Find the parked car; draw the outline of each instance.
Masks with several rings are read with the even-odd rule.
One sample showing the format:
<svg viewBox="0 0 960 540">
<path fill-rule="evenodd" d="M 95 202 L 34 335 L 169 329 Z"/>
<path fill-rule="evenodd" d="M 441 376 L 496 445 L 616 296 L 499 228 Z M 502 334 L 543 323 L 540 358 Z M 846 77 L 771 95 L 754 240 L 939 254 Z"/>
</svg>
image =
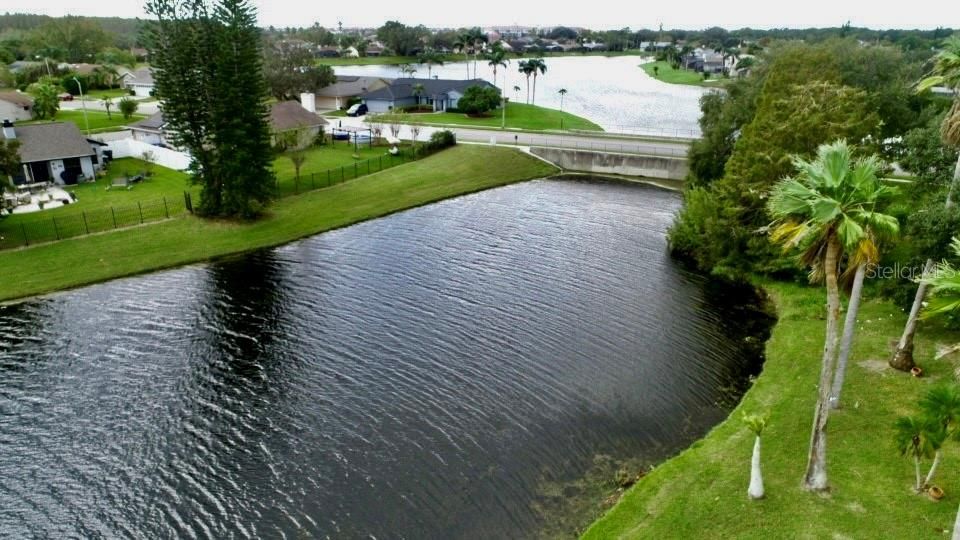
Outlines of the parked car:
<svg viewBox="0 0 960 540">
<path fill-rule="evenodd" d="M 366 104 L 359 103 L 353 105 L 347 110 L 346 115 L 352 117 L 363 116 L 368 112 L 368 108 Z"/>
<path fill-rule="evenodd" d="M 60 101 L 72 101 L 74 100 L 74 96 L 72 94 L 68 93 L 60 93 L 58 97 Z"/>
<path fill-rule="evenodd" d="M 350 136 L 350 133 L 345 131 L 334 131 L 331 136 L 333 140 L 349 140 Z"/>
</svg>

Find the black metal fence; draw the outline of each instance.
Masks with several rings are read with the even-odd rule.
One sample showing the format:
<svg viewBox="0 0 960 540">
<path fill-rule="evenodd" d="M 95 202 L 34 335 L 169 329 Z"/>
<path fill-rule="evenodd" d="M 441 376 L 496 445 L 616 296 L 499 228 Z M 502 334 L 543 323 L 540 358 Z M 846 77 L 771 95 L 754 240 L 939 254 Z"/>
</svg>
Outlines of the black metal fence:
<svg viewBox="0 0 960 540">
<path fill-rule="evenodd" d="M 19 223 L 3 223 L 4 227 L 0 228 L 0 250 L 14 248 L 55 241 L 133 226 L 181 216 L 189 212 L 190 198 L 185 192 L 183 197 L 165 198 L 148 201 L 139 201 L 135 204 L 67 213 L 51 212 L 48 217 L 41 213 L 29 214 L 29 218 Z"/>
<path fill-rule="evenodd" d="M 191 195 L 186 192 L 180 197 L 138 202 L 134 205 L 120 206 L 69 213 L 51 212 L 48 218 L 41 213 L 34 214 L 18 224 L 0 223 L 0 251 L 108 231 L 182 216 L 193 212 Z M 425 145 L 421 145 L 415 156 L 408 148 L 395 155 L 389 154 L 322 171 L 301 174 L 299 179 L 293 178 L 275 181 L 276 196 L 280 198 L 324 188 L 380 171 L 427 156 L 433 152 Z"/>
<path fill-rule="evenodd" d="M 275 186 L 277 198 L 294 195 L 308 191 L 325 188 L 353 179 L 377 172 L 424 157 L 428 153 L 425 146 L 418 150 L 418 154 L 415 158 L 409 150 L 402 151 L 395 155 L 387 153 L 378 157 L 365 160 L 357 160 L 352 163 L 318 172 L 302 173 L 299 179 L 291 178 L 283 180 L 277 179 Z"/>
</svg>

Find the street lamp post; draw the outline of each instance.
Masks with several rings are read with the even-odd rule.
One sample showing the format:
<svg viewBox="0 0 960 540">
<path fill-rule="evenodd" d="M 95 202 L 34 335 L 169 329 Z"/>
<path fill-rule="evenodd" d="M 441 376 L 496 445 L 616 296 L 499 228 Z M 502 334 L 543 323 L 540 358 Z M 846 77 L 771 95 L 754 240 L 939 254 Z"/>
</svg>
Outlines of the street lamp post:
<svg viewBox="0 0 960 540">
<path fill-rule="evenodd" d="M 73 80 L 78 84 L 81 100 L 86 130 L 87 135 L 90 136 L 90 130 L 89 125 L 85 103 L 85 100 L 81 83 L 77 77 L 73 77 Z"/>
</svg>

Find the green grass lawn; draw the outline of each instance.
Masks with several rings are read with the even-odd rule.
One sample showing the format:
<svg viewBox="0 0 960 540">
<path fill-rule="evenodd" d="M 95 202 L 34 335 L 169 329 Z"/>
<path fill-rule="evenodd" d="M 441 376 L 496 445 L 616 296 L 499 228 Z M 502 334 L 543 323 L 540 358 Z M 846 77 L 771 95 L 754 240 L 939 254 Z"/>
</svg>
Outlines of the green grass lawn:
<svg viewBox="0 0 960 540">
<path fill-rule="evenodd" d="M 722 76 L 711 75 L 711 78 L 705 81 L 701 73 L 692 70 L 674 69 L 669 62 L 663 61 L 654 62 L 641 64 L 640 67 L 650 76 L 667 83 L 703 86 L 711 87 L 721 86 L 723 81 Z"/>
<path fill-rule="evenodd" d="M 59 110 L 53 121 L 58 122 L 74 122 L 82 132 L 86 132 L 88 122 L 91 133 L 119 130 L 132 123 L 145 118 L 145 115 L 134 115 L 129 119 L 124 119 L 122 115 L 118 111 L 112 111 L 109 117 L 106 112 L 91 110 L 87 110 L 86 121 L 82 110 Z M 31 121 L 22 123 L 26 124 L 41 123 L 49 121 Z"/>
<path fill-rule="evenodd" d="M 189 217 L 97 235 L 86 236 L 2 253 L 4 277 L 0 282 L 0 301 L 78 286 L 108 279 L 200 261 L 289 242 L 310 235 L 451 197 L 552 174 L 557 170 L 552 166 L 513 149 L 462 144 L 424 159 L 330 187 L 275 201 L 265 216 L 251 224 Z"/>
<path fill-rule="evenodd" d="M 832 491 L 826 497 L 805 492 L 800 486 L 805 467 L 823 343 L 825 294 L 822 289 L 779 283 L 763 283 L 774 299 L 780 317 L 767 346 L 767 360 L 762 374 L 729 419 L 683 453 L 661 465 L 627 492 L 617 505 L 583 534 L 585 539 L 640 538 L 837 538 L 948 538 L 960 498 L 960 453 L 952 442 L 936 481 L 947 493 L 940 503 L 912 493 L 913 461 L 898 455 L 893 444 L 893 423 L 898 416 L 916 412 L 918 398 L 936 382 L 953 380 L 957 357 L 934 360 L 938 345 L 958 342 L 958 336 L 934 325 L 921 327 L 915 356 L 927 375 L 919 379 L 885 368 L 891 341 L 901 334 L 905 315 L 887 301 L 865 300 L 860 312 L 856 340 L 842 400 L 845 407 L 831 414 L 828 427 L 828 470 Z M 770 423 L 763 435 L 762 450 L 766 498 L 752 503 L 746 496 L 753 438 L 741 421 L 741 413 L 770 413 Z"/>
<path fill-rule="evenodd" d="M 508 103 L 506 114 L 506 128 L 544 131 L 561 129 L 561 118 L 563 119 L 562 128 L 566 130 L 570 129 L 603 131 L 598 125 L 584 118 L 554 109 L 519 103 Z M 408 114 L 400 115 L 405 122 L 416 122 L 437 125 L 451 124 L 469 127 L 500 128 L 501 124 L 501 109 L 497 109 L 488 117 L 476 118 L 460 113 L 438 113 Z M 383 115 L 383 119 L 388 121 L 395 115 Z"/>
<path fill-rule="evenodd" d="M 99 100 L 105 97 L 116 98 L 129 97 L 129 90 L 117 88 L 118 89 L 112 89 L 92 90 L 85 94 L 87 99 L 92 99 Z"/>
</svg>

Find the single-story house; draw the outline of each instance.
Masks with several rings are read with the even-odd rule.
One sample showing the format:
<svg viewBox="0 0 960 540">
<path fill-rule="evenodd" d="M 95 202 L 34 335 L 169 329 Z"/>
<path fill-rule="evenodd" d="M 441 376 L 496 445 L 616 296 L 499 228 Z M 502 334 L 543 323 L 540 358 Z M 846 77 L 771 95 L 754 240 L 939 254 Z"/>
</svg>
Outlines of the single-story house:
<svg viewBox="0 0 960 540">
<path fill-rule="evenodd" d="M 308 110 L 299 102 L 291 100 L 272 104 L 270 112 L 270 124 L 273 145 L 277 143 L 277 136 L 286 132 L 296 129 L 302 129 L 307 130 L 311 138 L 316 137 L 322 127 L 327 125 L 326 121 L 315 113 Z"/>
<path fill-rule="evenodd" d="M 316 56 L 322 58 L 328 58 L 339 57 L 341 54 L 339 48 L 332 46 L 323 46 L 317 48 L 316 52 Z"/>
<path fill-rule="evenodd" d="M 9 120 L 13 121 L 30 120 L 32 116 L 33 98 L 27 94 L 14 91 L 0 92 L 0 120 Z"/>
<path fill-rule="evenodd" d="M 382 45 L 374 43 L 370 43 L 367 47 L 365 52 L 366 56 L 374 57 L 378 57 L 382 55 L 384 51 L 384 47 Z"/>
<path fill-rule="evenodd" d="M 131 75 L 122 78 L 122 87 L 128 89 L 132 89 L 136 96 L 146 97 L 151 96 L 154 90 L 154 81 L 152 68 L 139 68 L 133 71 Z"/>
<path fill-rule="evenodd" d="M 168 148 L 175 148 L 169 138 L 169 134 L 166 128 L 166 122 L 164 121 L 162 112 L 158 111 L 152 115 L 127 126 L 131 131 L 133 139 L 142 142 L 152 145 Z"/>
<path fill-rule="evenodd" d="M 8 68 L 11 73 L 18 73 L 22 71 L 44 65 L 45 64 L 41 62 L 31 61 L 15 61 L 9 64 Z"/>
<path fill-rule="evenodd" d="M 74 184 L 83 179 L 93 179 L 102 162 L 101 143 L 86 139 L 73 122 L 57 122 L 15 126 L 11 121 L 4 121 L 2 127 L 2 139 L 7 140 L 17 140 L 21 143 L 18 149 L 23 172 L 13 176 L 11 180 L 15 186 L 45 183 L 66 184 Z"/>
<path fill-rule="evenodd" d="M 366 93 L 385 87 L 390 83 L 390 79 L 375 77 L 349 76 L 338 76 L 335 83 L 321 89 L 315 93 L 315 102 L 316 110 L 335 110 L 347 108 L 349 101 Z"/>
<path fill-rule="evenodd" d="M 364 94 L 360 97 L 367 106 L 370 113 L 383 113 L 404 107 L 423 104 L 432 105 L 433 111 L 444 111 L 457 107 L 459 100 L 463 95 L 467 88 L 474 86 L 484 86 L 495 88 L 499 93 L 499 88 L 484 79 L 462 80 L 431 79 L 421 78 L 401 78 L 393 81 L 387 86 Z M 419 95 L 415 93 L 416 85 L 422 85 L 423 89 Z"/>
</svg>

